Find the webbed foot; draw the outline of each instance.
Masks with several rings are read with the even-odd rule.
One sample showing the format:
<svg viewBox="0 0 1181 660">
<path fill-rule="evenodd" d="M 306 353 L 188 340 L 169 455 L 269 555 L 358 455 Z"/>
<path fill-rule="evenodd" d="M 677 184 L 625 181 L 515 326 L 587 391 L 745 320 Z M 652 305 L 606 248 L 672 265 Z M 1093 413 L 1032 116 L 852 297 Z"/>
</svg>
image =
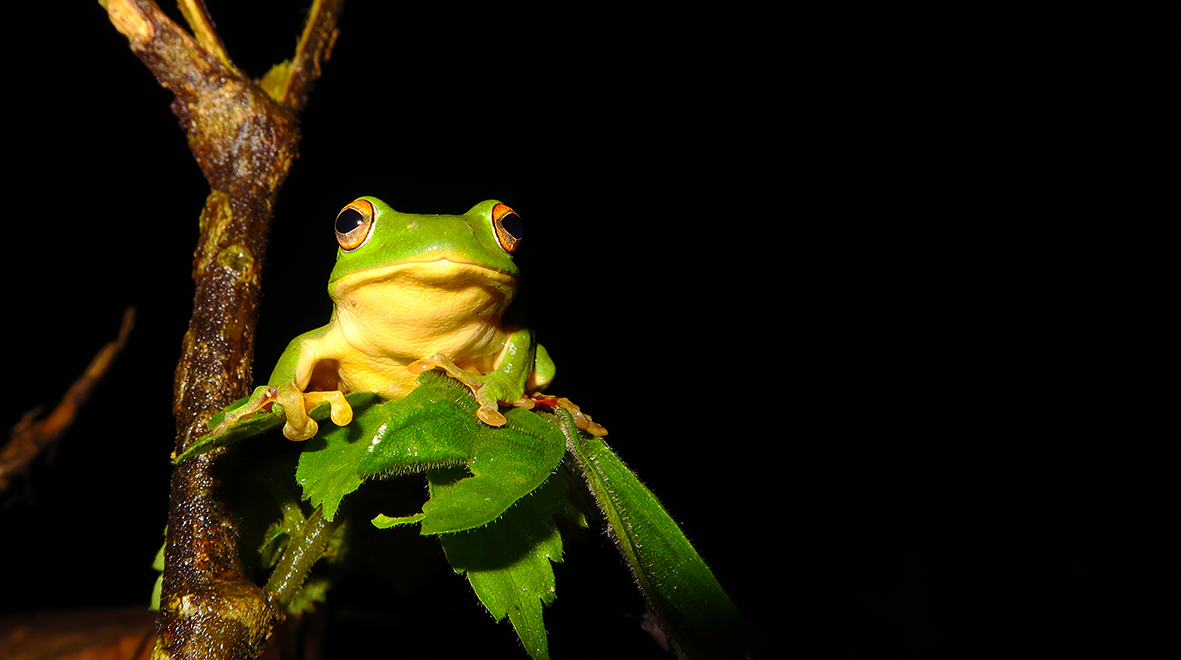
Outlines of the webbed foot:
<svg viewBox="0 0 1181 660">
<path fill-rule="evenodd" d="M 318 432 L 318 423 L 307 415 L 307 411 L 326 400 L 331 406 L 330 417 L 334 424 L 343 427 L 352 421 L 353 412 L 343 393 L 339 391 L 309 392 L 301 392 L 292 385 L 264 386 L 256 388 L 247 402 L 241 407 L 229 412 L 219 424 L 211 430 L 215 434 L 224 432 L 260 411 L 270 411 L 275 402 L 282 406 L 286 420 L 283 431 L 284 435 L 292 441 L 306 441 Z"/>
<path fill-rule="evenodd" d="M 270 410 L 270 406 L 277 399 L 278 388 L 271 386 L 261 386 L 256 388 L 243 406 L 227 412 L 221 422 L 211 429 L 210 434 L 217 435 L 224 433 L 232 428 L 242 421 L 251 417 L 260 410 Z"/>
<path fill-rule="evenodd" d="M 282 406 L 287 420 L 282 433 L 291 441 L 305 441 L 313 437 L 318 431 L 318 423 L 306 413 L 321 403 L 328 402 L 330 406 L 330 419 L 338 426 L 345 426 L 352 421 L 353 412 L 343 392 L 337 390 L 325 391 L 302 392 L 291 386 L 279 386 L 277 401 Z"/>
<path fill-rule="evenodd" d="M 438 353 L 432 357 L 418 360 L 407 366 L 411 373 L 418 374 L 436 368 L 441 368 L 449 375 L 470 388 L 480 406 L 476 415 L 489 426 L 502 426 L 508 421 L 499 410 L 499 403 L 503 401 L 517 408 L 532 409 L 537 403 L 553 409 L 562 408 L 570 412 L 577 427 L 599 437 L 607 435 L 607 429 L 595 422 L 575 404 L 565 397 L 557 397 L 536 393 L 531 396 L 518 392 L 514 393 L 502 379 L 503 374 L 496 372 L 483 376 L 471 373 L 460 368 L 444 355 Z"/>
<path fill-rule="evenodd" d="M 532 408 L 536 403 L 553 409 L 562 408 L 569 411 L 577 427 L 597 437 L 605 436 L 609 433 L 603 426 L 593 421 L 590 416 L 582 412 L 579 406 L 564 397 L 555 397 L 535 392 L 531 397 L 526 397 L 530 402 L 528 406 L 518 406 Z"/>
<path fill-rule="evenodd" d="M 491 426 L 499 427 L 507 424 L 507 419 L 499 410 L 499 402 L 506 401 L 515 405 L 523 398 L 519 390 L 514 393 L 510 384 L 505 382 L 506 375 L 501 372 L 495 371 L 487 375 L 474 374 L 460 368 L 449 358 L 441 354 L 437 354 L 431 357 L 415 361 L 406 367 L 412 374 L 419 374 L 432 369 L 441 368 L 449 375 L 464 384 L 471 389 L 479 405 L 477 415 L 481 421 Z"/>
</svg>

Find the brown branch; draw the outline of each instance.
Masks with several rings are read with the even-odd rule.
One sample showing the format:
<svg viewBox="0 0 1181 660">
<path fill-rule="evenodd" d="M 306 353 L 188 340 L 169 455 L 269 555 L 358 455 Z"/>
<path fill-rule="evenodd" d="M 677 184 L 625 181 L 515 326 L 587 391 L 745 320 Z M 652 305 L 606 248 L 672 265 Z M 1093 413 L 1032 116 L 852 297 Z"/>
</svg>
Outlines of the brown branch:
<svg viewBox="0 0 1181 660">
<path fill-rule="evenodd" d="M 208 13 L 204 0 L 178 0 L 178 6 L 183 16 L 190 27 L 196 40 L 200 47 L 216 56 L 221 63 L 228 68 L 236 70 L 230 59 L 228 54 L 216 31 L 216 27 Z"/>
<path fill-rule="evenodd" d="M 321 75 L 321 58 L 325 61 L 329 59 L 338 34 L 334 27 L 343 3 L 326 0 L 314 0 L 310 14 L 331 17 L 320 21 L 308 21 L 297 45 L 295 57 L 291 60 L 275 66 L 260 83 L 277 100 L 290 106 L 297 111 L 301 110 L 309 92 L 310 84 Z"/>
<path fill-rule="evenodd" d="M 194 257 L 195 301 L 175 380 L 176 452 L 182 451 L 206 430 L 204 422 L 215 412 L 249 391 L 261 268 L 274 201 L 295 157 L 299 138 L 297 116 L 331 46 L 343 0 L 318 0 L 313 6 L 293 60 L 274 67 L 260 84 L 253 82 L 233 65 L 201 0 L 181 0 L 182 12 L 197 37 L 184 32 L 150 0 L 106 0 L 104 6 L 117 30 L 127 38 L 132 50 L 175 97 L 172 107 L 186 133 L 192 152 L 212 188 L 199 220 L 200 236 Z M 211 464 L 221 452 L 215 451 L 181 462 L 173 473 L 158 640 L 153 658 L 246 658 L 255 656 L 282 615 L 243 574 L 238 561 L 236 522 L 217 497 Z"/>
<path fill-rule="evenodd" d="M 78 411 L 87 401 L 92 391 L 113 364 L 115 358 L 125 345 L 128 335 L 134 326 L 135 308 L 131 307 L 124 311 L 122 323 L 117 339 L 106 344 L 94 357 L 84 372 L 70 387 L 54 410 L 44 420 L 36 420 L 42 409 L 39 407 L 26 413 L 18 424 L 12 429 L 10 439 L 0 451 L 0 492 L 8 487 L 11 477 L 24 471 L 40 452 L 57 440 L 72 424 Z"/>
</svg>

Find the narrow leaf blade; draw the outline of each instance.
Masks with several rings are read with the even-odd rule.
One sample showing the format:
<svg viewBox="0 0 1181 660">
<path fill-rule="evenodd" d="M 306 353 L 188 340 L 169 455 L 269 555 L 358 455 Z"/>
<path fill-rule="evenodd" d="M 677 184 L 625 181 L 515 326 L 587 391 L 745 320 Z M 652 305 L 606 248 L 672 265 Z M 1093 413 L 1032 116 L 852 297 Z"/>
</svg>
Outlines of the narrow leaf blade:
<svg viewBox="0 0 1181 660">
<path fill-rule="evenodd" d="M 661 624 L 677 643 L 679 656 L 691 658 L 746 658 L 745 643 L 747 625 L 734 605 L 704 562 L 656 497 L 601 439 L 577 431 L 569 414 L 562 410 L 559 414 L 567 440 L 567 446 L 611 529 L 614 539 Z"/>
</svg>

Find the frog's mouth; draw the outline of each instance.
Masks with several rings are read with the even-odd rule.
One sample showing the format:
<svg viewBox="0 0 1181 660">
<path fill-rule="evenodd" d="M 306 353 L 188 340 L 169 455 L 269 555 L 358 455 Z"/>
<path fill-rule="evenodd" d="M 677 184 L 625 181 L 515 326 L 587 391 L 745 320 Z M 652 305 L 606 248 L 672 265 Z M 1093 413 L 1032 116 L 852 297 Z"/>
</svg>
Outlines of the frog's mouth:
<svg viewBox="0 0 1181 660">
<path fill-rule="evenodd" d="M 335 301 L 343 300 L 364 289 L 383 290 L 398 290 L 398 297 L 416 295 L 429 297 L 441 294 L 454 295 L 461 291 L 474 288 L 485 289 L 490 296 L 503 298 L 497 306 L 505 306 L 516 288 L 517 278 L 514 274 L 461 260 L 456 255 L 431 252 L 406 261 L 356 271 L 343 276 L 329 284 L 329 294 Z"/>
</svg>

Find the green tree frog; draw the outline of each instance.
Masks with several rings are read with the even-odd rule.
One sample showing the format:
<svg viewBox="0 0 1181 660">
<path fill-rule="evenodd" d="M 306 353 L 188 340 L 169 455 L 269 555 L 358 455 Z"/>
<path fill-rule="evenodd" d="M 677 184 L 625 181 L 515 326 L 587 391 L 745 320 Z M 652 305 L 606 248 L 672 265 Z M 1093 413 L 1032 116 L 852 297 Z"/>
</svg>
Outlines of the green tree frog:
<svg viewBox="0 0 1181 660">
<path fill-rule="evenodd" d="M 283 352 L 266 386 L 258 387 L 244 407 L 231 413 L 222 424 L 227 425 L 277 401 L 287 417 L 283 432 L 290 440 L 309 440 L 319 428 L 306 412 L 323 401 L 330 402 L 332 422 L 343 427 L 352 421 L 352 410 L 344 395 L 350 392 L 373 391 L 387 401 L 403 397 L 415 387 L 417 373 L 438 367 L 470 387 L 479 405 L 478 417 L 492 427 L 506 424 L 500 403 L 529 408 L 536 402 L 569 408 L 583 427 L 599 435 L 606 432 L 566 400 L 535 399 L 527 395 L 545 389 L 556 369 L 545 349 L 537 343 L 532 331 L 505 313 L 518 285 L 518 270 L 512 258 L 523 240 L 523 223 L 510 207 L 495 200 L 484 201 L 462 215 L 423 215 L 400 213 L 375 197 L 360 197 L 341 209 L 334 222 L 339 249 L 327 290 L 335 306 L 329 324 L 296 337 Z"/>
</svg>

